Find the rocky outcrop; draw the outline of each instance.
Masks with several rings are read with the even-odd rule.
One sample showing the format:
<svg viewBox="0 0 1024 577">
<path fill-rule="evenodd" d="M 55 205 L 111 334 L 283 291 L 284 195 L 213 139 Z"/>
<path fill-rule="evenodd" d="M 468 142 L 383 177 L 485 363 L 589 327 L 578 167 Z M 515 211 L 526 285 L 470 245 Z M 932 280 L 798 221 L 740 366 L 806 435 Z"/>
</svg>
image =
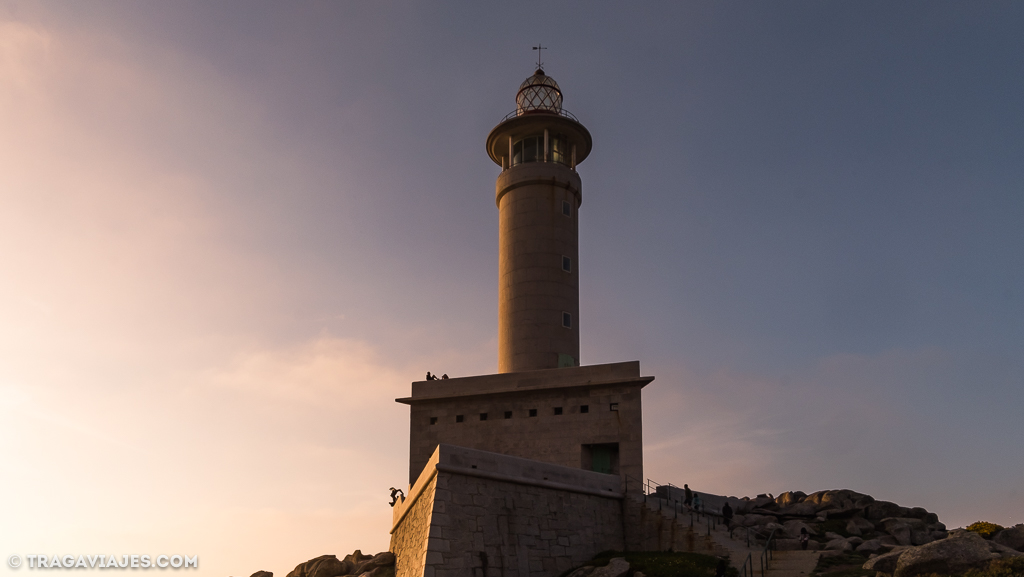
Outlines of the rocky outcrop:
<svg viewBox="0 0 1024 577">
<path fill-rule="evenodd" d="M 1015 526 L 1005 529 L 997 533 L 993 536 L 992 541 L 1003 546 L 1019 551 L 1024 552 L 1024 524 L 1019 524 Z"/>
<path fill-rule="evenodd" d="M 768 495 L 739 498 L 708 495 L 708 502 L 729 502 L 735 513 L 732 526 L 749 529 L 765 540 L 774 530 L 776 539 L 784 540 L 799 539 L 801 529 L 807 529 L 812 541 L 818 542 L 818 548 L 830 552 L 860 551 L 865 554 L 885 553 L 897 546 L 907 547 L 924 545 L 947 536 L 946 527 L 938 520 L 938 516 L 920 507 L 904 507 L 892 502 L 875 500 L 872 496 L 845 489 L 820 491 L 809 494 L 797 491 L 785 492 L 774 498 Z M 791 548 L 793 543 L 779 541 L 782 547 Z"/>
<path fill-rule="evenodd" d="M 264 571 L 257 571 L 257 572 L 251 575 L 250 577 L 273 577 L 273 573 L 272 572 Z"/>
<path fill-rule="evenodd" d="M 340 561 L 335 555 L 326 555 L 315 558 L 298 565 L 286 577 L 339 577 L 348 576 L 371 577 L 394 577 L 395 554 L 388 552 L 384 552 L 373 555 L 363 555 L 360 550 L 357 550 Z M 262 577 L 273 577 L 269 573 Z"/>
<path fill-rule="evenodd" d="M 876 556 L 868 560 L 862 567 L 867 570 L 894 577 L 911 577 L 936 573 L 945 575 L 958 574 L 968 570 L 985 568 L 994 560 L 1024 555 L 1017 551 L 991 541 L 987 541 L 978 534 L 967 531 L 957 531 L 950 534 L 947 538 L 918 546 L 894 548 L 891 552 Z"/>
</svg>

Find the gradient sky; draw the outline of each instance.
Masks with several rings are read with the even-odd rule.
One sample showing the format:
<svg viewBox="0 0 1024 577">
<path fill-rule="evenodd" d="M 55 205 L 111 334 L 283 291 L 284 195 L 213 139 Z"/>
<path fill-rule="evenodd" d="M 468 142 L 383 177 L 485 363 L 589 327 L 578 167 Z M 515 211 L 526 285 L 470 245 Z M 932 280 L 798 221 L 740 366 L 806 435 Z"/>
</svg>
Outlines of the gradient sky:
<svg viewBox="0 0 1024 577">
<path fill-rule="evenodd" d="M 639 359 L 654 383 L 645 390 L 646 473 L 656 480 L 734 496 L 844 488 L 935 511 L 951 528 L 982 519 L 1007 525 L 1024 521 L 1024 5 L 1018 2 L 831 2 L 499 3 L 22 2 L 0 2 L 0 554 L 199 554 L 201 574 L 243 577 L 263 568 L 281 576 L 314 555 L 386 550 L 390 525 L 387 488 L 406 480 L 408 408 L 393 402 L 428 370 L 459 377 L 496 371 L 497 231 L 493 166 L 483 149 L 486 134 L 509 110 L 542 41 L 546 69 L 563 88 L 566 106 L 593 132 L 594 152 L 580 168 L 585 190 L 580 216 L 581 335 L 583 364 Z"/>
</svg>

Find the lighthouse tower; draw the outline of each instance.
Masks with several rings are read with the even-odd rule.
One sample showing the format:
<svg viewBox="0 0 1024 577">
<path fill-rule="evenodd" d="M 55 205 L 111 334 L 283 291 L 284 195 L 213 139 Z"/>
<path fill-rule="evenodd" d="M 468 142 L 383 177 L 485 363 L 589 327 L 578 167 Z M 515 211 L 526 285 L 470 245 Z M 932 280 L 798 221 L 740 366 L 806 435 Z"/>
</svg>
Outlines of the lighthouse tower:
<svg viewBox="0 0 1024 577">
<path fill-rule="evenodd" d="M 515 110 L 507 115 L 488 133 L 487 154 L 502 169 L 496 183 L 496 202 L 499 212 L 499 374 L 470 376 L 413 382 L 411 396 L 395 400 L 410 406 L 410 483 L 436 469 L 432 463 L 439 446 L 459 447 L 558 466 L 620 476 L 622 490 L 641 490 L 643 475 L 642 417 L 641 390 L 655 378 L 641 374 L 639 361 L 584 365 L 580 361 L 578 211 L 582 202 L 582 187 L 577 167 L 592 152 L 591 134 L 574 116 L 562 109 L 562 93 L 557 83 L 540 68 L 518 87 Z"/>
<path fill-rule="evenodd" d="M 539 69 L 522 83 L 516 96 L 516 109 L 505 117 L 489 134 L 486 143 L 488 156 L 503 169 L 496 182 L 496 202 L 499 212 L 499 373 L 580 366 L 578 246 L 578 210 L 582 202 L 581 180 L 575 168 L 590 154 L 592 146 L 591 134 L 575 117 L 562 108 L 562 93 L 556 81 Z"/>
</svg>

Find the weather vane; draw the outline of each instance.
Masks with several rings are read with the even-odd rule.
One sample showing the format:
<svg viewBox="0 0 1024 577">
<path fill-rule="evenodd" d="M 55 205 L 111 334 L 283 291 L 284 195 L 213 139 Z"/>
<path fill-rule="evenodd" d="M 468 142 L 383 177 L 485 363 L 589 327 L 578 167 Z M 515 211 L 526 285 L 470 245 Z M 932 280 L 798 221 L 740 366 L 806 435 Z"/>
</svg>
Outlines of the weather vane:
<svg viewBox="0 0 1024 577">
<path fill-rule="evenodd" d="M 541 57 L 541 51 L 548 48 L 543 46 L 539 44 L 532 49 L 538 51 L 538 58 L 537 65 L 538 69 L 543 69 L 543 63 Z"/>
</svg>

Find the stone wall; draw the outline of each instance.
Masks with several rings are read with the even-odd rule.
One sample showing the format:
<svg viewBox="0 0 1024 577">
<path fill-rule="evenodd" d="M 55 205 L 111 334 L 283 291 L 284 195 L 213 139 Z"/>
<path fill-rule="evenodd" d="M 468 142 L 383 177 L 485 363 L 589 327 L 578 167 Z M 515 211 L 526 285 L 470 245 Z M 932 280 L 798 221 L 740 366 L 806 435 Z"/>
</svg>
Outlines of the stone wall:
<svg viewBox="0 0 1024 577">
<path fill-rule="evenodd" d="M 401 530 L 393 531 L 389 550 L 396 554 L 396 564 L 395 571 L 396 577 L 419 577 L 424 575 L 424 568 L 426 563 L 427 547 L 435 501 L 436 475 L 427 482 L 422 491 L 408 509 L 401 521 Z"/>
<path fill-rule="evenodd" d="M 466 448 L 440 445 L 410 491 L 410 498 L 395 506 L 391 551 L 398 557 L 397 577 L 554 577 L 588 560 L 601 550 L 624 550 L 625 542 L 618 477 Z"/>
</svg>

